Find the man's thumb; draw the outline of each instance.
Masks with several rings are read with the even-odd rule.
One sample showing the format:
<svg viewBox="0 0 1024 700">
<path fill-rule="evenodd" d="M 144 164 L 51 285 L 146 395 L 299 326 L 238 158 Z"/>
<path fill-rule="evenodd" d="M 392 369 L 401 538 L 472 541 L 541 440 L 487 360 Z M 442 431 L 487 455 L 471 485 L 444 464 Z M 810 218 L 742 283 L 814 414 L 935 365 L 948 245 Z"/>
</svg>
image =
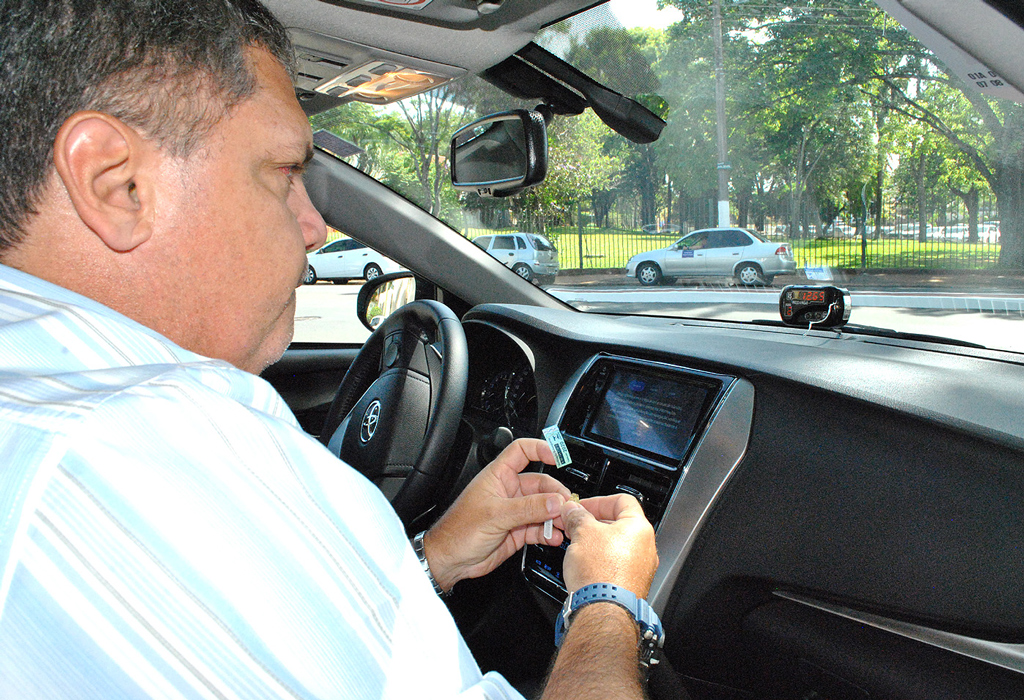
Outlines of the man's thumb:
<svg viewBox="0 0 1024 700">
<path fill-rule="evenodd" d="M 561 513 L 562 513 L 563 529 L 566 537 L 571 540 L 577 531 L 593 518 L 589 511 L 578 503 L 573 501 L 568 501 L 562 504 Z"/>
</svg>

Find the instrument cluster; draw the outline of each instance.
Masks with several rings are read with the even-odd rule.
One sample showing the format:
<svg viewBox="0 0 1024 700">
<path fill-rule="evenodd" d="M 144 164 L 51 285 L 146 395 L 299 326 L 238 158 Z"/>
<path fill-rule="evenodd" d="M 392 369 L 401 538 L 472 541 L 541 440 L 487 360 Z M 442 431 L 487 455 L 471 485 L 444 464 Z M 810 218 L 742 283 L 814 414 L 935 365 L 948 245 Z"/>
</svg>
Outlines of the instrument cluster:
<svg viewBox="0 0 1024 700">
<path fill-rule="evenodd" d="M 466 403 L 470 413 L 479 419 L 484 419 L 490 428 L 501 426 L 510 428 L 516 436 L 535 436 L 538 432 L 538 403 L 534 368 L 524 351 L 511 338 L 490 328 L 475 327 L 466 331 L 470 349 L 470 384 Z"/>
<path fill-rule="evenodd" d="M 527 362 L 521 361 L 511 368 L 499 369 L 484 378 L 473 399 L 472 405 L 493 420 L 517 432 L 532 433 L 537 429 L 537 401 L 533 369 Z"/>
</svg>

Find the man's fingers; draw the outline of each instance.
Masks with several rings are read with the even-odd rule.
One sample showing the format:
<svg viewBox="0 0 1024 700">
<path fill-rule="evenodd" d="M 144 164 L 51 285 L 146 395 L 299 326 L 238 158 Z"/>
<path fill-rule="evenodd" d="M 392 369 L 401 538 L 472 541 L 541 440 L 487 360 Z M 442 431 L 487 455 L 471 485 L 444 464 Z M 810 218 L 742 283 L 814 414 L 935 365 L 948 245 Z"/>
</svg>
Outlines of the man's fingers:
<svg viewBox="0 0 1024 700">
<path fill-rule="evenodd" d="M 524 495 L 528 495 L 540 493 L 557 493 L 562 495 L 567 500 L 571 495 L 571 491 L 555 478 L 547 474 L 533 473 L 524 474 L 519 477 L 521 491 Z"/>
<path fill-rule="evenodd" d="M 534 525 L 528 526 L 525 530 L 525 544 L 538 544 L 552 546 L 559 546 L 563 540 L 563 533 L 561 529 L 561 520 L 556 518 L 553 524 L 551 539 L 544 538 L 543 533 L 543 525 Z"/>
<path fill-rule="evenodd" d="M 547 464 L 554 464 L 556 459 L 545 441 L 531 438 L 522 438 L 514 441 L 499 454 L 494 463 L 513 469 L 516 473 L 520 472 L 531 462 L 543 462 Z"/>
<path fill-rule="evenodd" d="M 645 517 L 642 507 L 633 496 L 626 494 L 617 494 L 584 499 L 579 503 L 598 520 L 612 522 L 629 517 Z"/>
<path fill-rule="evenodd" d="M 501 514 L 499 526 L 503 529 L 510 530 L 525 526 L 540 524 L 549 519 L 556 519 L 561 514 L 561 504 L 565 500 L 560 494 L 545 493 L 532 495 L 510 500 Z"/>
</svg>

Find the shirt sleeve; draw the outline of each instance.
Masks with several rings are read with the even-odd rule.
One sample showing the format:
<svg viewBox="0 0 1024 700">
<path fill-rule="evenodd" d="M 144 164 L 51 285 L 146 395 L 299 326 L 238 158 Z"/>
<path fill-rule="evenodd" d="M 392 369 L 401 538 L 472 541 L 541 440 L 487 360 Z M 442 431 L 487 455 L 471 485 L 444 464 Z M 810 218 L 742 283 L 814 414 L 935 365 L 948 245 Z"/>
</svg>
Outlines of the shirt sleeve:
<svg viewBox="0 0 1024 700">
<path fill-rule="evenodd" d="M 117 393 L 80 422 L 31 519 L 0 623 L 0 697 L 333 698 L 521 698 L 502 676 L 482 675 L 445 606 L 434 594 L 391 507 L 375 487 L 299 429 L 279 399 L 261 401 L 267 387 L 246 375 L 211 378 L 180 370 Z"/>
</svg>

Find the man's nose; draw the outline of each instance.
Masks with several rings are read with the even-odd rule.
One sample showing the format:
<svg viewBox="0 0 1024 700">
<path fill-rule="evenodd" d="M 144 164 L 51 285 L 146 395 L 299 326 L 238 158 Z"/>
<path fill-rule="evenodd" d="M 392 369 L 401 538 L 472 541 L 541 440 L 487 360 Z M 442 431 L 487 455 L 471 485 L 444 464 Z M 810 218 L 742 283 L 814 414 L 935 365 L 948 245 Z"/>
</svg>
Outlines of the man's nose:
<svg viewBox="0 0 1024 700">
<path fill-rule="evenodd" d="M 306 250 L 310 251 L 318 249 L 325 243 L 327 235 L 327 227 L 322 217 L 313 205 L 301 180 L 294 186 L 292 196 L 292 207 L 302 231 Z"/>
</svg>

